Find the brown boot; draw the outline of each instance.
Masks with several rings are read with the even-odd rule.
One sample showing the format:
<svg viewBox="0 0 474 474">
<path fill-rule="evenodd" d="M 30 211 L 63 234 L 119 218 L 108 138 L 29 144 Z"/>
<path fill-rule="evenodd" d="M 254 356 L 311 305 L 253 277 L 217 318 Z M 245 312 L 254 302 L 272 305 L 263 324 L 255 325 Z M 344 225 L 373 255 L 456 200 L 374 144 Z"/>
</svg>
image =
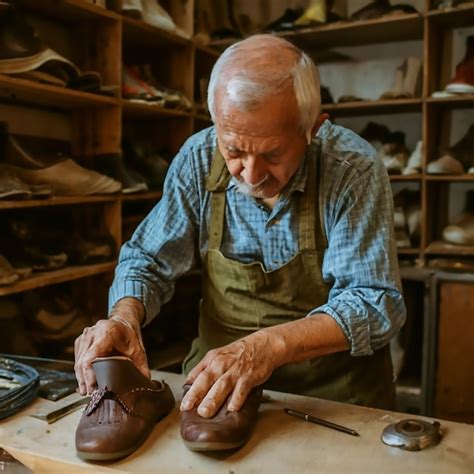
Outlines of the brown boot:
<svg viewBox="0 0 474 474">
<path fill-rule="evenodd" d="M 175 401 L 169 386 L 165 383 L 148 379 L 135 367 L 130 359 L 120 356 L 95 359 L 93 366 L 98 386 L 91 395 L 91 399 L 82 416 L 76 431 L 76 449 L 79 457 L 88 461 L 110 461 L 125 457 L 135 451 L 150 435 L 156 423 L 169 413 L 173 409 Z"/>
</svg>

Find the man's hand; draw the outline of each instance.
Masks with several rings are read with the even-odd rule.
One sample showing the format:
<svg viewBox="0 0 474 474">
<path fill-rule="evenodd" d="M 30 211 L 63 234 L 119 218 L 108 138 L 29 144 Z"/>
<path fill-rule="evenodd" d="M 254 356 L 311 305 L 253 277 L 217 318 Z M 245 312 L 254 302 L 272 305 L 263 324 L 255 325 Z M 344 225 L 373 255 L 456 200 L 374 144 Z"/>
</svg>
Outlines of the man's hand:
<svg viewBox="0 0 474 474">
<path fill-rule="evenodd" d="M 282 340 L 265 330 L 260 330 L 248 336 L 222 347 L 209 351 L 199 364 L 188 375 L 186 382 L 193 384 L 181 402 L 181 410 L 189 410 L 198 405 L 198 414 L 204 417 L 212 417 L 218 410 L 228 396 L 232 393 L 228 405 L 228 411 L 238 411 L 242 406 L 252 388 L 265 382 L 271 375 L 274 369 L 280 365 L 280 355 L 282 351 Z"/>
<path fill-rule="evenodd" d="M 141 304 L 136 299 L 134 303 L 126 300 L 132 300 L 128 298 L 118 302 L 108 320 L 99 320 L 94 326 L 85 328 L 82 334 L 75 340 L 75 372 L 79 387 L 79 392 L 83 395 L 92 391 L 96 383 L 95 377 L 92 367 L 92 361 L 98 357 L 104 357 L 119 354 L 130 358 L 134 364 L 145 376 L 150 377 L 150 372 L 148 367 L 146 355 L 141 336 L 140 324 L 141 318 L 140 313 L 135 311 L 135 304 Z"/>
</svg>

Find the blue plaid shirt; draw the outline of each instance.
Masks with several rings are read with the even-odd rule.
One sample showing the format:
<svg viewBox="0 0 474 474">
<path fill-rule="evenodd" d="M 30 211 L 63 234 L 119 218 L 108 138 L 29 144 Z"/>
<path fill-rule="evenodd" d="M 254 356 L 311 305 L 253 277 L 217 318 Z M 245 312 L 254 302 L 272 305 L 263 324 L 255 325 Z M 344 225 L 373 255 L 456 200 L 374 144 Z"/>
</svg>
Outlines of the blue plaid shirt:
<svg viewBox="0 0 474 474">
<path fill-rule="evenodd" d="M 393 204 L 390 183 L 386 172 L 371 146 L 352 131 L 326 121 L 317 133 L 316 140 L 321 140 L 322 148 L 320 204 L 328 246 L 324 256 L 322 271 L 324 279 L 331 287 L 327 303 L 312 310 L 308 316 L 318 313 L 327 313 L 339 324 L 349 341 L 353 356 L 369 355 L 386 344 L 405 322 L 405 307 L 402 297 L 393 227 Z M 147 323 L 159 313 L 161 305 L 171 299 L 175 280 L 205 259 L 208 246 L 208 228 L 210 216 L 210 193 L 204 188 L 217 142 L 215 130 L 212 126 L 189 138 L 172 162 L 165 183 L 163 197 L 139 226 L 130 240 L 123 245 L 109 297 L 110 309 L 123 297 L 135 297 L 144 303 Z M 306 184 L 306 159 L 281 194 L 275 207 L 270 211 L 256 200 L 237 191 L 235 181 L 230 180 L 226 193 L 226 219 L 221 251 L 226 257 L 245 263 L 260 261 L 267 270 L 273 270 L 285 264 L 298 252 L 297 221 L 294 193 L 304 191 Z"/>
</svg>

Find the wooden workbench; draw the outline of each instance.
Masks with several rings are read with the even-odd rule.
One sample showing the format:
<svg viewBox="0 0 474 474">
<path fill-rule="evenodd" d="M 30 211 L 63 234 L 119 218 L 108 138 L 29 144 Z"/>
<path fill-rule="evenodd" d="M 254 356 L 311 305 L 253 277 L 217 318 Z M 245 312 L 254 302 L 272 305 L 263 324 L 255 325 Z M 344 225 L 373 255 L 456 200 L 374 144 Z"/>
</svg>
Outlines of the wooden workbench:
<svg viewBox="0 0 474 474">
<path fill-rule="evenodd" d="M 419 452 L 409 452 L 384 445 L 380 440 L 381 431 L 389 423 L 409 417 L 405 414 L 389 412 L 322 400 L 273 392 L 265 392 L 271 400 L 262 404 L 254 433 L 248 443 L 237 452 L 213 455 L 191 452 L 183 444 L 180 437 L 178 408 L 159 423 L 147 441 L 140 449 L 124 460 L 106 465 L 88 464 L 78 459 L 75 453 L 75 431 L 82 409 L 50 425 L 27 415 L 56 402 L 40 400 L 13 417 L 0 423 L 0 445 L 35 472 L 125 472 L 171 473 L 184 472 L 221 473 L 350 473 L 354 472 L 381 473 L 474 473 L 474 425 L 441 421 L 444 437 L 439 445 Z M 283 411 L 284 406 L 295 408 L 352 428 L 360 433 L 360 437 L 355 437 L 288 416 Z M 168 381 L 178 401 L 183 376 L 155 371 L 154 377 Z"/>
</svg>

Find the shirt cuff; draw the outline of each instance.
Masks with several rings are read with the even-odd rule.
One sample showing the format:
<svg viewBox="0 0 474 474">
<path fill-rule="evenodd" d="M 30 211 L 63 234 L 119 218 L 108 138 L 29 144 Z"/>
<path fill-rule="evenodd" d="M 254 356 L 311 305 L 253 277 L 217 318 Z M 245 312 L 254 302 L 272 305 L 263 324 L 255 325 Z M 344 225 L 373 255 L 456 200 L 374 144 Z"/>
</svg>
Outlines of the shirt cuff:
<svg viewBox="0 0 474 474">
<path fill-rule="evenodd" d="M 358 320 L 357 324 L 349 325 L 346 319 L 340 315 L 354 313 L 354 309 L 345 303 L 336 303 L 334 304 L 325 304 L 311 311 L 307 316 L 313 316 L 318 313 L 324 313 L 333 318 L 340 327 L 348 340 L 351 347 L 350 356 L 365 356 L 372 355 L 374 352 L 370 343 L 370 329 L 368 321 L 363 318 Z"/>
<path fill-rule="evenodd" d="M 141 301 L 145 309 L 145 318 L 142 327 L 151 322 L 158 313 L 160 309 L 159 299 L 149 287 L 142 282 L 134 280 L 127 280 L 123 281 L 115 281 L 109 290 L 109 297 L 108 310 L 109 314 L 117 302 L 122 299 L 128 297 L 136 298 L 137 300 Z"/>
</svg>

